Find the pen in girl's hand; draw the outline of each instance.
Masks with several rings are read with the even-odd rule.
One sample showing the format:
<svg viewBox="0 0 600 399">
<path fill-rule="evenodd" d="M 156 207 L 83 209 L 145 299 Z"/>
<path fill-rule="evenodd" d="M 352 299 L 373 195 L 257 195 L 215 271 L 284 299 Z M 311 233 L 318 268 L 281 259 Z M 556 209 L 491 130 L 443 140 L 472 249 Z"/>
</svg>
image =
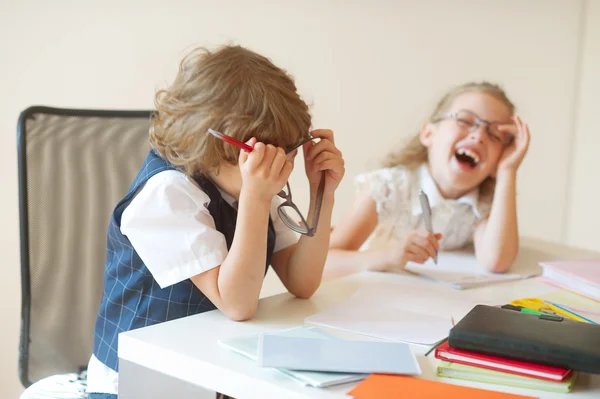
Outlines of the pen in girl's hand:
<svg viewBox="0 0 600 399">
<path fill-rule="evenodd" d="M 424 191 L 420 190 L 419 194 L 419 198 L 425 223 L 427 229 L 430 233 L 434 234 L 433 229 L 431 218 L 431 210 L 428 198 Z M 433 262 L 437 265 L 437 258 L 438 252 L 436 249 L 436 255 Z"/>
</svg>

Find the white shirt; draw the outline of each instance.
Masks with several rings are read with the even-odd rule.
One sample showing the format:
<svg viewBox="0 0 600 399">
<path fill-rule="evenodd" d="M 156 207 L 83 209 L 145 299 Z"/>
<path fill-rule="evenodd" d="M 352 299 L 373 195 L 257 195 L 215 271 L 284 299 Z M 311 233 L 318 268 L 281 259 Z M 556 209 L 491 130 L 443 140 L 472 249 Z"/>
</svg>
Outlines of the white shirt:
<svg viewBox="0 0 600 399">
<path fill-rule="evenodd" d="M 158 173 L 149 179 L 123 212 L 121 222 L 121 233 L 129 239 L 138 254 L 161 288 L 165 288 L 221 265 L 228 252 L 224 235 L 216 229 L 214 221 L 208 210 L 210 199 L 194 180 L 179 171 L 169 170 Z M 105 365 L 92 355 L 88 365 L 87 392 L 118 394 L 118 373 Z M 276 236 L 274 252 L 279 251 L 297 242 L 298 236 L 283 223 L 277 214 L 277 207 L 280 203 L 279 197 L 275 196 L 272 201 L 270 212 Z M 224 200 L 233 206 L 237 206 L 235 199 L 223 191 L 219 190 Z"/>
<path fill-rule="evenodd" d="M 491 198 L 480 198 L 478 187 L 457 200 L 445 199 L 438 190 L 426 164 L 414 170 L 410 170 L 401 166 L 380 169 L 359 175 L 356 179 L 356 183 L 359 190 L 367 189 L 370 195 L 375 202 L 378 216 L 378 223 L 374 231 L 360 249 L 377 249 L 387 246 L 390 242 L 403 240 L 410 232 L 416 229 L 425 229 L 419 198 L 419 191 L 423 190 L 428 196 L 432 213 L 432 223 L 434 231 L 443 235 L 440 245 L 440 250 L 450 250 L 462 248 L 473 242 L 474 227 L 478 221 L 487 216 L 491 207 Z"/>
</svg>

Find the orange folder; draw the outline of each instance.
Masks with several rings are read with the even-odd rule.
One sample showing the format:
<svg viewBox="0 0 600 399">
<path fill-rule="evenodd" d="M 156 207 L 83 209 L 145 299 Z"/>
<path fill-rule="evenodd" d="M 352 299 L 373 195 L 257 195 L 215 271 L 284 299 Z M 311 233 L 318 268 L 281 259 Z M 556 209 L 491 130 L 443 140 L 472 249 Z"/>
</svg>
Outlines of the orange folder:
<svg viewBox="0 0 600 399">
<path fill-rule="evenodd" d="M 437 399 L 441 398 L 448 399 L 468 399 L 472 398 L 483 399 L 534 399 L 533 397 L 486 390 L 475 388 L 460 386 L 441 382 L 396 375 L 390 375 L 372 374 L 360 383 L 351 391 L 347 394 L 356 399 L 412 398 L 425 399 Z"/>
</svg>

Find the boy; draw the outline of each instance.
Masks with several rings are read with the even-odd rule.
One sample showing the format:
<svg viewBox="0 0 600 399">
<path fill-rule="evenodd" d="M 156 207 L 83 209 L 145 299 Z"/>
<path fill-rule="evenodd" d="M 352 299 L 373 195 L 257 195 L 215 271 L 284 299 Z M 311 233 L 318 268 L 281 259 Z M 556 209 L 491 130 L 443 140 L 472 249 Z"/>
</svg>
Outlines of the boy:
<svg viewBox="0 0 600 399">
<path fill-rule="evenodd" d="M 254 314 L 266 269 L 271 265 L 289 292 L 300 298 L 309 298 L 319 286 L 328 248 L 334 193 L 344 173 L 344 162 L 329 130 L 313 130 L 312 137 L 321 139 L 315 144 L 309 134 L 311 120 L 307 105 L 299 98 L 293 79 L 263 56 L 238 46 L 228 46 L 212 52 L 201 49 L 192 51 L 182 62 L 176 79 L 169 88 L 158 92 L 156 98 L 157 112 L 150 131 L 152 149 L 127 194 L 116 206 L 109 225 L 103 296 L 95 328 L 95 345 L 88 369 L 89 398 L 116 398 L 118 390 L 118 333 L 218 308 L 232 320 L 247 320 Z M 309 213 L 305 220 L 318 220 L 318 226 L 310 226 L 299 240 L 290 228 L 290 217 L 278 216 L 279 196 L 292 171 L 294 158 L 299 143 L 303 146 L 311 199 Z M 253 150 L 244 151 L 208 133 L 209 128 L 247 143 Z"/>
</svg>

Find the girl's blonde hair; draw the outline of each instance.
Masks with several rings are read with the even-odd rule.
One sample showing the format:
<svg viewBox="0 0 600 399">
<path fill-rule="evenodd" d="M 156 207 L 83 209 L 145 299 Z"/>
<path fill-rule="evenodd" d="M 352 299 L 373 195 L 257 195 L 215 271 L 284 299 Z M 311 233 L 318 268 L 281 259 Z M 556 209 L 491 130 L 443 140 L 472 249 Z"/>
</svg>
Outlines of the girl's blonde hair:
<svg viewBox="0 0 600 399">
<path fill-rule="evenodd" d="M 455 87 L 444 95 L 439 101 L 430 116 L 429 121 L 434 120 L 444 114 L 452 104 L 457 97 L 465 93 L 474 92 L 484 93 L 492 96 L 501 101 L 508 109 L 512 116 L 516 110 L 515 106 L 510 100 L 503 89 L 499 85 L 483 81 L 485 82 L 471 82 Z M 384 161 L 384 167 L 404 166 L 409 169 L 414 170 L 424 163 L 428 162 L 428 149 L 420 142 L 420 133 L 418 133 L 410 139 L 399 152 L 390 153 Z M 494 181 L 492 178 L 488 178 L 481 184 L 481 191 L 485 194 L 489 194 L 493 195 Z"/>
<path fill-rule="evenodd" d="M 166 89 L 158 91 L 155 98 L 156 113 L 153 117 L 149 135 L 151 145 L 161 156 L 174 165 L 180 167 L 190 176 L 202 174 L 218 169 L 222 163 L 236 164 L 240 149 L 207 133 L 209 127 L 245 142 L 254 136 L 259 141 L 283 147 L 290 147 L 308 137 L 311 124 L 311 118 L 307 105 L 298 94 L 293 78 L 266 58 L 240 46 L 225 46 L 212 52 L 203 48 L 194 49 L 180 63 L 179 71 L 173 83 Z"/>
</svg>

